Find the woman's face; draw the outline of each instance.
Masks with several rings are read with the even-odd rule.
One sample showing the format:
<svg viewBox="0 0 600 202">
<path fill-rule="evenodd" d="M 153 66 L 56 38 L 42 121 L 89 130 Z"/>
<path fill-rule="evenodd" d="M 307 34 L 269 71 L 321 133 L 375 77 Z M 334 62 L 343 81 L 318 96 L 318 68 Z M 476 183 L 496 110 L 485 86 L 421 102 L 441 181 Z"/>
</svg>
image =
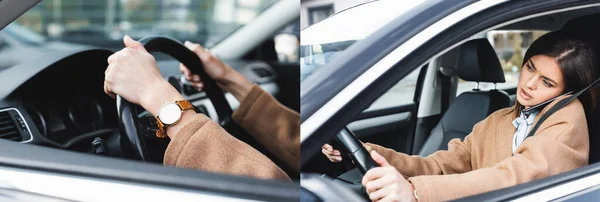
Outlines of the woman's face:
<svg viewBox="0 0 600 202">
<path fill-rule="evenodd" d="M 552 98 L 560 95 L 563 93 L 565 86 L 562 73 L 559 66 L 554 59 L 554 58 L 542 55 L 537 55 L 530 58 L 523 66 L 520 75 L 517 90 L 517 101 L 526 108 L 530 107 Z"/>
</svg>

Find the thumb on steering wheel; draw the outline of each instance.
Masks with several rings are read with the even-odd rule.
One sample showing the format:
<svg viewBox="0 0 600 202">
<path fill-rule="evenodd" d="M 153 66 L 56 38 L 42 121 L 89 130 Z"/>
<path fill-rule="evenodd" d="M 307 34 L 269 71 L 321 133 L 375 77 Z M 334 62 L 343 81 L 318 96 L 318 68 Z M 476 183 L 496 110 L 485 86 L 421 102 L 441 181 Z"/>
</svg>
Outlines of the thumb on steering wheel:
<svg viewBox="0 0 600 202">
<path fill-rule="evenodd" d="M 143 45 L 138 41 L 133 40 L 132 38 L 127 35 L 125 35 L 123 39 L 126 47 L 131 48 L 137 50 L 141 50 L 147 52 L 147 51 Z"/>
<path fill-rule="evenodd" d="M 370 153 L 370 154 L 372 158 L 380 167 L 391 166 L 388 162 L 384 157 L 374 150 L 373 149 Z"/>
</svg>

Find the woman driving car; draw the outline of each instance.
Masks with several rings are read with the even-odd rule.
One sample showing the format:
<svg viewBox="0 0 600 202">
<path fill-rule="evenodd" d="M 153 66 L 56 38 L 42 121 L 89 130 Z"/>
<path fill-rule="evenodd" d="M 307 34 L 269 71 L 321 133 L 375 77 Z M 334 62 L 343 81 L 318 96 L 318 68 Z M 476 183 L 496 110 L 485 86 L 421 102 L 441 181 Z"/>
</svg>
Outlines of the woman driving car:
<svg viewBox="0 0 600 202">
<path fill-rule="evenodd" d="M 288 176 L 268 158 L 250 146 L 228 134 L 225 130 L 207 116 L 195 112 L 189 101 L 185 100 L 181 94 L 163 78 L 152 55 L 146 51 L 141 43 L 125 35 L 124 42 L 126 47 L 110 56 L 108 60 L 109 65 L 105 73 L 104 91 L 112 97 L 119 95 L 130 102 L 141 106 L 161 122 L 166 122 L 160 117 L 179 117 L 179 120 L 167 120 L 171 124 L 166 127 L 164 136 L 168 136 L 171 140 L 164 155 L 164 165 L 237 175 L 253 176 L 258 178 L 290 180 Z M 185 46 L 198 55 L 204 66 L 206 73 L 217 82 L 222 89 L 231 93 L 240 101 L 240 106 L 232 115 L 232 119 L 250 133 L 257 141 L 263 145 L 278 158 L 282 160 L 296 171 L 300 169 L 299 160 L 299 114 L 283 106 L 270 95 L 262 90 L 199 45 L 186 41 Z M 190 75 L 189 69 L 180 64 L 180 69 L 185 75 L 188 80 L 192 81 L 195 88 L 202 89 L 203 85 L 198 75 Z M 174 111 L 167 108 L 180 106 Z M 171 115 L 175 112 L 180 114 Z"/>
<path fill-rule="evenodd" d="M 591 89 L 545 120 L 532 137 L 527 137 L 528 132 L 547 111 L 559 101 L 567 97 L 566 93 L 571 91 L 575 92 L 588 86 L 598 78 L 597 65 L 594 51 L 588 43 L 568 37 L 561 32 L 553 32 L 543 36 L 533 43 L 525 55 L 517 86 L 516 101 L 514 106 L 496 111 L 475 125 L 471 133 L 462 140 L 453 138 L 448 144 L 448 150 L 440 150 L 426 157 L 408 155 L 370 143 L 363 144 L 371 153 L 371 158 L 381 166 L 370 170 L 362 177 L 362 183 L 372 201 L 446 201 L 512 186 L 578 168 L 588 164 L 589 141 L 586 118 L 586 113 L 594 110 L 598 91 Z M 322 151 L 332 163 L 343 160 L 340 152 L 325 144 Z M 537 105 L 558 96 L 558 98 L 546 106 L 536 107 Z"/>
</svg>

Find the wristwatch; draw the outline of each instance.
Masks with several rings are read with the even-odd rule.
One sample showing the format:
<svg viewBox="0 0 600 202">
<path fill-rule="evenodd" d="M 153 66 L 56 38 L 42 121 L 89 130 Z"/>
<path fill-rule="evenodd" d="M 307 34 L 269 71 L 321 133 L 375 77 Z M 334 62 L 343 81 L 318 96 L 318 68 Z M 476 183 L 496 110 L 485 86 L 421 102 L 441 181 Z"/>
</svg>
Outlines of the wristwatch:
<svg viewBox="0 0 600 202">
<path fill-rule="evenodd" d="M 167 137 L 166 132 L 166 127 L 177 124 L 180 121 L 182 114 L 185 110 L 194 109 L 193 105 L 189 101 L 185 100 L 180 100 L 172 102 L 168 102 L 162 105 L 158 112 L 158 115 L 156 116 L 158 129 L 156 132 L 156 136 L 159 138 L 163 138 Z"/>
</svg>

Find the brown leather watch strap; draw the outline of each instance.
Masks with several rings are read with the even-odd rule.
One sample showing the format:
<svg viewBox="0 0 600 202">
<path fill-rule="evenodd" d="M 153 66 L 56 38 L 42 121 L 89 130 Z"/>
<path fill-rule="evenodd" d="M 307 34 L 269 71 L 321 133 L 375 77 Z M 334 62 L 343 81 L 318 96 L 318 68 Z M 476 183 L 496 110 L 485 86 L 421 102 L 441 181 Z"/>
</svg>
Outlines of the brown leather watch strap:
<svg viewBox="0 0 600 202">
<path fill-rule="evenodd" d="M 166 138 L 167 136 L 164 124 L 157 118 L 156 117 L 158 130 L 156 132 L 156 137 L 162 139 L 162 138 Z"/>
<path fill-rule="evenodd" d="M 162 123 L 158 117 L 155 117 L 157 121 L 158 130 L 156 132 L 156 137 L 159 138 L 167 138 L 166 129 L 167 126 Z M 174 102 L 181 108 L 182 113 L 186 110 L 194 109 L 194 107 L 190 101 L 186 100 L 179 100 Z M 175 124 L 179 122 L 178 120 Z"/>
<path fill-rule="evenodd" d="M 194 109 L 194 107 L 191 102 L 190 102 L 187 100 L 179 100 L 175 102 L 182 110 L 183 111 L 190 109 Z"/>
</svg>

